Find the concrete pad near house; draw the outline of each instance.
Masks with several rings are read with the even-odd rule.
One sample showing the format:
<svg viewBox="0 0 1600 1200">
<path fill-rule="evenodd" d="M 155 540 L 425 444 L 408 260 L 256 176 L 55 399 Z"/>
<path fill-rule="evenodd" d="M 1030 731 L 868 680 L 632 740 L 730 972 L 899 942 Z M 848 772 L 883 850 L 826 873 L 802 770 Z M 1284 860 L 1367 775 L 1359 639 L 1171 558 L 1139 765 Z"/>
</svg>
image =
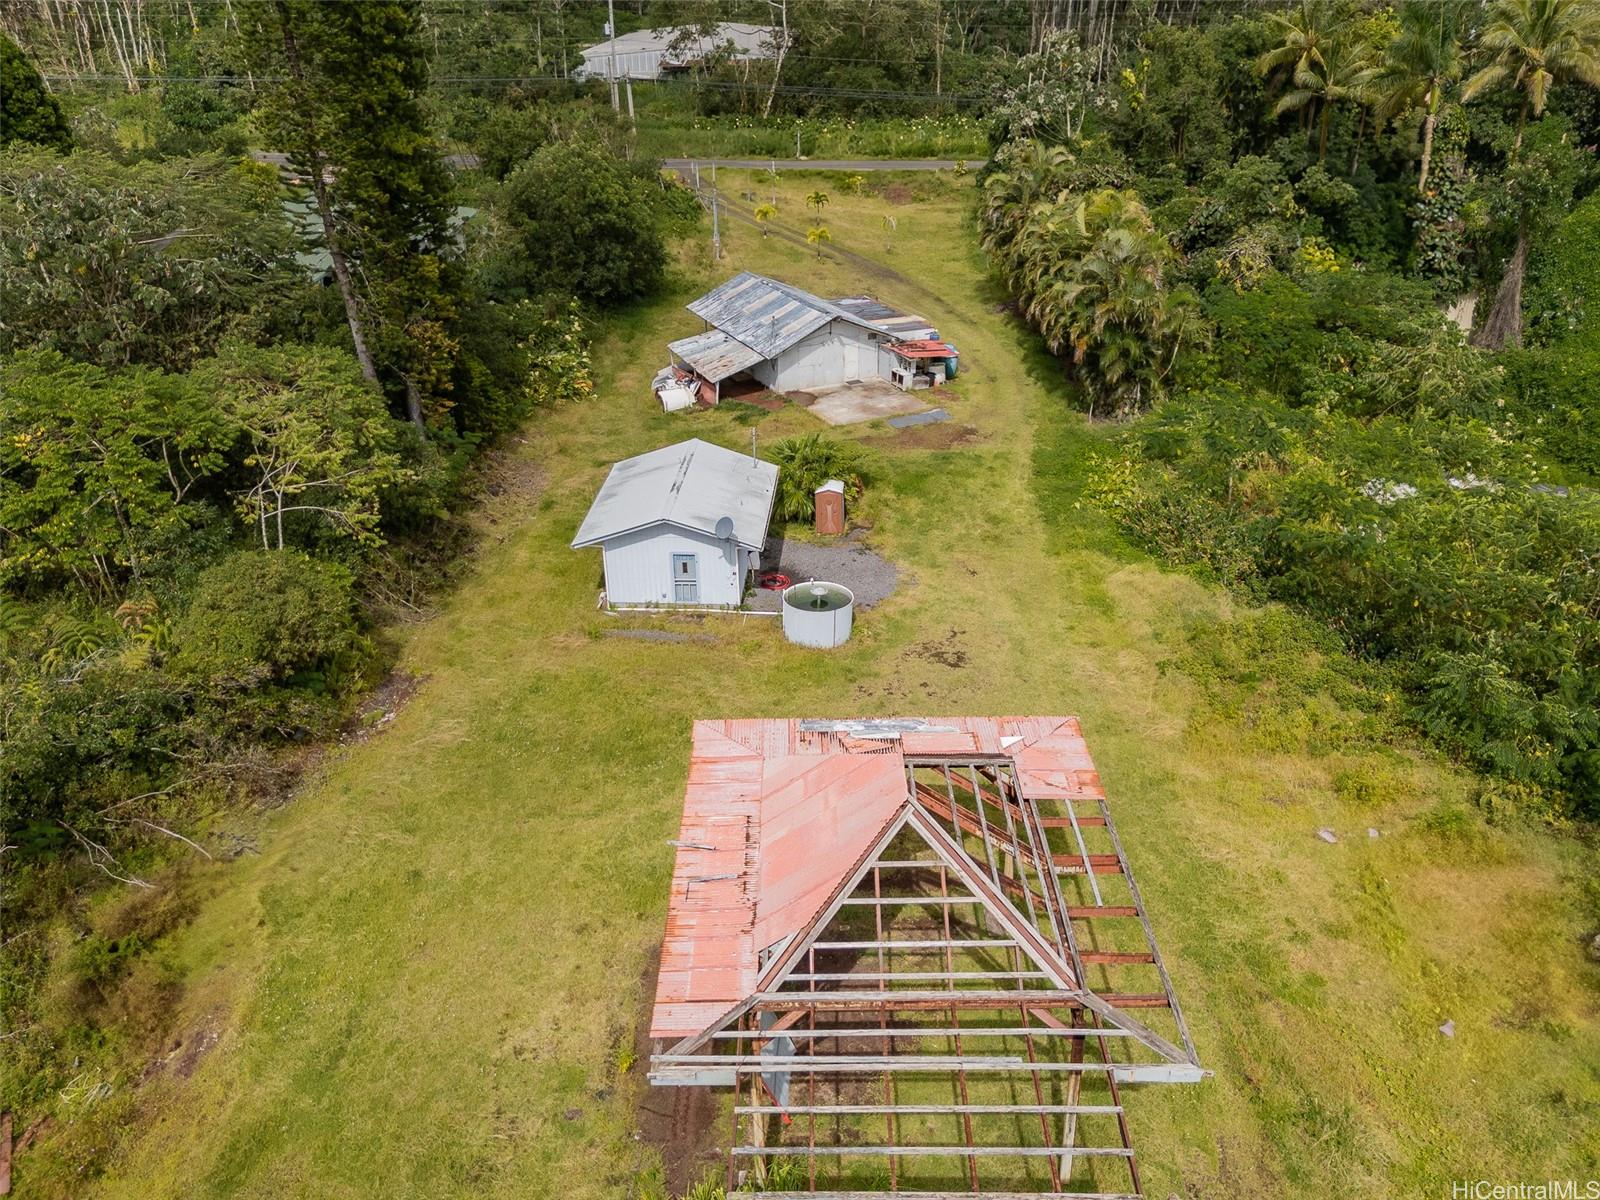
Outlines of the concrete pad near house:
<svg viewBox="0 0 1600 1200">
<path fill-rule="evenodd" d="M 910 414 L 893 418 L 888 421 L 889 425 L 897 429 L 901 429 L 944 422 L 950 420 L 950 414 L 942 408 L 936 408 L 924 412 Z"/>
<path fill-rule="evenodd" d="M 874 379 L 812 389 L 807 394 L 812 398 L 807 410 L 827 424 L 840 426 L 924 411 L 925 405 L 912 394 L 900 390 L 886 380 Z"/>
</svg>

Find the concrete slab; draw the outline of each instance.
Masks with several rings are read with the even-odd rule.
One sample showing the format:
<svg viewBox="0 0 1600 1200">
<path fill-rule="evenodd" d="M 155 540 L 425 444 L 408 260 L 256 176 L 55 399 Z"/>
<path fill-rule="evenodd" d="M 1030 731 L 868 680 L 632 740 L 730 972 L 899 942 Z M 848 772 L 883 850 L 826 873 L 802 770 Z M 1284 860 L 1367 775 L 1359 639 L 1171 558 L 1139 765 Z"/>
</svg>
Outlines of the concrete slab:
<svg viewBox="0 0 1600 1200">
<path fill-rule="evenodd" d="M 810 398 L 809 411 L 827 424 L 839 426 L 923 411 L 925 406 L 911 394 L 902 391 L 885 380 L 867 380 L 816 389 L 804 394 Z M 805 397 L 797 396 L 803 404 Z"/>
<path fill-rule="evenodd" d="M 942 408 L 936 408 L 920 413 L 916 413 L 893 418 L 888 421 L 889 426 L 901 429 L 924 425 L 939 423 L 950 420 L 950 414 Z"/>
</svg>

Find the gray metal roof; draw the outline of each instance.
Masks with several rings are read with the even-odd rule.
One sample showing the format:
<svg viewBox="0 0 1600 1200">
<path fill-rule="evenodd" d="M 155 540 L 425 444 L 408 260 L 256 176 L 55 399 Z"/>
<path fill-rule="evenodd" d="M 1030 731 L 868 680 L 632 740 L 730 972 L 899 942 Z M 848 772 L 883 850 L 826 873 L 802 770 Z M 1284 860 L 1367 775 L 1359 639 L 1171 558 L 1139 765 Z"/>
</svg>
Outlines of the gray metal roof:
<svg viewBox="0 0 1600 1200">
<path fill-rule="evenodd" d="M 780 281 L 745 271 L 687 305 L 689 311 L 758 352 L 762 359 L 774 357 L 834 319 L 841 319 L 883 333 L 876 325 L 828 301 Z"/>
<path fill-rule="evenodd" d="M 903 312 L 868 296 L 854 296 L 836 299 L 833 303 L 838 307 L 871 324 L 902 339 L 911 340 L 937 337 L 937 330 L 925 317 Z"/>
<path fill-rule="evenodd" d="M 716 537 L 718 522 L 725 517 L 733 520 L 733 540 L 748 550 L 762 549 L 776 490 L 777 466 L 694 438 L 618 462 L 613 466 L 571 544 L 575 548 L 593 546 L 624 533 L 664 523 Z"/>
<path fill-rule="evenodd" d="M 690 366 L 705 380 L 715 383 L 746 370 L 763 360 L 762 354 L 720 330 L 713 329 L 701 334 L 670 343 L 668 349 Z"/>
<path fill-rule="evenodd" d="M 719 23 L 709 36 L 691 38 L 673 61 L 673 65 L 684 64 L 708 56 L 727 43 L 733 43 L 735 59 L 770 57 L 777 35 L 775 27 L 737 22 Z M 665 54 L 669 46 L 684 30 L 680 27 L 660 27 L 633 31 L 619 35 L 614 39 L 616 55 L 646 52 L 658 52 Z M 580 49 L 579 53 L 586 61 L 607 57 L 612 53 L 612 39 Z"/>
</svg>

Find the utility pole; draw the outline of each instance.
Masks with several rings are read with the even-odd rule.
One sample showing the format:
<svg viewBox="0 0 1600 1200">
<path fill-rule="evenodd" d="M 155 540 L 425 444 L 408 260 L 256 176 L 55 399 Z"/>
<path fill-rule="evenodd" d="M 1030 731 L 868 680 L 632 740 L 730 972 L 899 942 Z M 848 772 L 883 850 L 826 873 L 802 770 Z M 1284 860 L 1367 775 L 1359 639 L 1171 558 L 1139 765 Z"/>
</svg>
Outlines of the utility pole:
<svg viewBox="0 0 1600 1200">
<path fill-rule="evenodd" d="M 620 111 L 617 77 L 616 48 L 616 29 L 614 11 L 614 0 L 607 0 L 608 19 L 606 25 L 606 30 L 609 41 L 609 66 L 608 73 L 611 104 L 615 113 Z"/>
<path fill-rule="evenodd" d="M 716 163 L 712 162 L 711 186 L 713 226 L 713 255 L 715 260 L 720 260 L 722 256 L 720 239 L 719 216 L 719 195 L 716 184 Z"/>
<path fill-rule="evenodd" d="M 636 125 L 634 99 L 631 84 L 631 75 L 624 81 L 626 93 L 627 109 L 631 125 Z"/>
</svg>

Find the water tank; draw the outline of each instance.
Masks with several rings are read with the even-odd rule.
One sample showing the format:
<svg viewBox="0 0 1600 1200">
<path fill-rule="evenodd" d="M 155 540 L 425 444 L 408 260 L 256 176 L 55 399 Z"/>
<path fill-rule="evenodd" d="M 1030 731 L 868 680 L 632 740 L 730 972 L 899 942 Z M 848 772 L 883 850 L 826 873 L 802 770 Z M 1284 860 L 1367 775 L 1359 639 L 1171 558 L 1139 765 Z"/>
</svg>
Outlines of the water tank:
<svg viewBox="0 0 1600 1200">
<path fill-rule="evenodd" d="M 952 355 L 944 360 L 945 370 L 945 377 L 947 381 L 956 379 L 959 369 L 959 354 L 953 344 L 951 347 Z"/>
<path fill-rule="evenodd" d="M 816 648 L 833 648 L 842 644 L 849 638 L 852 626 L 854 599 L 853 592 L 841 585 L 818 581 L 810 581 L 793 585 L 784 591 L 782 597 L 782 622 L 786 638 L 795 644 Z"/>
</svg>

